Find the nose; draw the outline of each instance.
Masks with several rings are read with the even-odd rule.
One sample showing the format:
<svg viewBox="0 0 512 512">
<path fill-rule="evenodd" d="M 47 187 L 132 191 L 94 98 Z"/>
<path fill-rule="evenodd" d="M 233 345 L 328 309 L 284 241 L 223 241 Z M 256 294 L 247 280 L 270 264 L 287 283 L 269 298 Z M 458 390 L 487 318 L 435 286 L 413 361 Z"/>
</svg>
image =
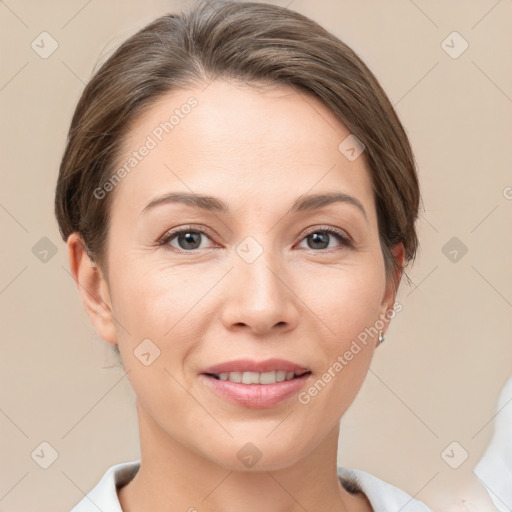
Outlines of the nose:
<svg viewBox="0 0 512 512">
<path fill-rule="evenodd" d="M 237 256 L 232 270 L 229 274 L 229 279 L 223 292 L 222 319 L 223 323 L 228 330 L 247 330 L 258 336 L 269 334 L 277 330 L 281 333 L 293 330 L 297 326 L 300 313 L 299 308 L 300 300 L 293 290 L 293 280 L 288 273 L 264 252 L 256 261 L 249 263 Z"/>
</svg>

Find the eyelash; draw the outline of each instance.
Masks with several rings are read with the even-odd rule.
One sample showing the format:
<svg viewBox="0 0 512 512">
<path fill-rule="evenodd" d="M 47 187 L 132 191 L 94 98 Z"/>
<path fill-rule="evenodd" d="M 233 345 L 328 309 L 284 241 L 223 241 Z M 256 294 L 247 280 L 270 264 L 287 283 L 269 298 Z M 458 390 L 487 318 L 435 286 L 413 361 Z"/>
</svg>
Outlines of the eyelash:
<svg viewBox="0 0 512 512">
<path fill-rule="evenodd" d="M 314 233 L 328 233 L 336 237 L 341 244 L 346 248 L 353 249 L 354 245 L 350 238 L 337 229 L 329 226 L 320 226 L 306 232 L 301 240 L 302 241 L 308 236 Z M 190 232 L 203 234 L 204 235 L 211 239 L 211 237 L 207 231 L 190 225 L 172 231 L 166 234 L 157 244 L 158 246 L 162 246 L 166 245 L 177 236 L 183 233 L 188 233 Z M 171 250 L 174 250 L 179 253 L 192 253 L 197 251 L 200 249 L 184 250 L 171 247 Z M 332 252 L 332 249 L 305 249 L 315 253 L 320 252 Z"/>
</svg>

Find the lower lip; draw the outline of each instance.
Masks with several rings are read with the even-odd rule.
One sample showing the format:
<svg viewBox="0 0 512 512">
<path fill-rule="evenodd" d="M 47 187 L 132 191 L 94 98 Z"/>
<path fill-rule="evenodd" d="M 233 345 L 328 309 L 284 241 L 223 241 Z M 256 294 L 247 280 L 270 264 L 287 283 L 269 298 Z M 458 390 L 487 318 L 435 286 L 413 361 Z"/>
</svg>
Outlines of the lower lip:
<svg viewBox="0 0 512 512">
<path fill-rule="evenodd" d="M 249 384 L 237 383 L 225 380 L 219 380 L 204 374 L 200 375 L 207 385 L 215 392 L 222 397 L 243 406 L 253 408 L 269 408 L 278 405 L 298 393 L 304 386 L 311 374 L 309 373 L 290 380 L 279 382 L 272 384 Z"/>
</svg>

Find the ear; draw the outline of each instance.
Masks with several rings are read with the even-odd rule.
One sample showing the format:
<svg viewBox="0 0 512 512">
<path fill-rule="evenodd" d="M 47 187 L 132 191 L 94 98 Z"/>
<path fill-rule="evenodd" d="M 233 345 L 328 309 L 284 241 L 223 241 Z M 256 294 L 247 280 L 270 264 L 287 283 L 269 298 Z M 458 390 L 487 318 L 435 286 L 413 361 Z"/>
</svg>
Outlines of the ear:
<svg viewBox="0 0 512 512">
<path fill-rule="evenodd" d="M 385 315 L 387 311 L 394 309 L 394 306 L 397 290 L 401 280 L 405 254 L 403 243 L 399 243 L 394 246 L 392 250 L 392 254 L 397 268 L 391 275 L 387 277 L 386 287 L 379 313 L 381 318 Z M 389 321 L 385 323 L 383 330 L 385 332 L 389 325 Z"/>
<path fill-rule="evenodd" d="M 114 345 L 117 344 L 117 339 L 110 297 L 108 289 L 108 284 L 101 271 L 88 255 L 83 242 L 78 233 L 74 232 L 68 238 L 67 243 L 68 257 L 71 273 L 77 287 L 86 310 L 99 336 L 106 341 Z"/>
</svg>

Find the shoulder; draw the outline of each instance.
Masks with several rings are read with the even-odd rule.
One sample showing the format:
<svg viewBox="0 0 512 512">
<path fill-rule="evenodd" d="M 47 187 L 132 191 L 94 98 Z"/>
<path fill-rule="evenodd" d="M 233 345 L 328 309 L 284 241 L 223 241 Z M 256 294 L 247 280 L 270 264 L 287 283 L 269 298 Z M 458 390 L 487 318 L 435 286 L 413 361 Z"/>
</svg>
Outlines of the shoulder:
<svg viewBox="0 0 512 512">
<path fill-rule="evenodd" d="M 117 494 L 117 488 L 122 486 L 130 481 L 135 475 L 139 469 L 140 465 L 140 460 L 121 463 L 111 466 L 104 474 L 100 480 L 96 485 L 70 512 L 98 512 L 98 510 L 104 510 L 110 512 L 123 512 L 121 508 Z"/>
<path fill-rule="evenodd" d="M 350 492 L 363 492 L 375 511 L 379 511 L 383 510 L 388 511 L 413 512 L 431 512 L 431 510 L 424 504 L 412 497 L 404 491 L 362 470 L 342 467 L 338 466 L 337 473 L 341 483 Z"/>
<path fill-rule="evenodd" d="M 512 422 L 512 377 L 510 377 L 505 384 L 500 394 L 494 418 L 494 428 L 491 440 L 482 457 L 473 470 L 475 474 L 484 485 L 498 510 L 511 510 L 512 504 L 512 437 L 510 433 Z"/>
</svg>

